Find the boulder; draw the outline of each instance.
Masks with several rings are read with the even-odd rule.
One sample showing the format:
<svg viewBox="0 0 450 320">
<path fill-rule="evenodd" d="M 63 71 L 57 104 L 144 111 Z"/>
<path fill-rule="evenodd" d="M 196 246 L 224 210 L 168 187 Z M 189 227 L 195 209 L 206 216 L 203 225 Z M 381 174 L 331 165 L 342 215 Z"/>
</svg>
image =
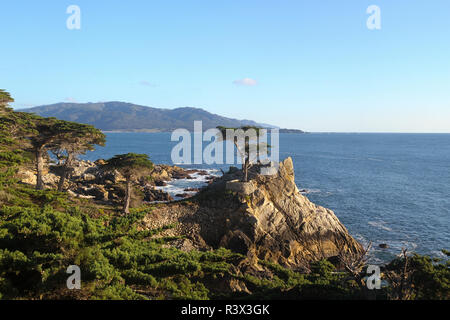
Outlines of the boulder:
<svg viewBox="0 0 450 320">
<path fill-rule="evenodd" d="M 188 193 L 183 193 L 179 194 L 176 194 L 176 197 L 185 199 L 188 198 L 192 197 L 192 194 Z"/>
<path fill-rule="evenodd" d="M 103 159 L 99 159 L 97 160 L 93 163 L 97 166 L 101 166 L 106 165 L 107 162 Z"/>
<path fill-rule="evenodd" d="M 159 187 L 163 186 L 167 186 L 167 183 L 165 181 L 161 180 L 156 180 L 154 181 L 155 185 L 155 186 L 159 186 Z"/>
<path fill-rule="evenodd" d="M 152 187 L 147 187 L 145 188 L 144 189 L 144 201 L 149 202 L 164 202 L 173 201 L 173 198 L 168 193 L 161 190 L 150 188 Z"/>
<path fill-rule="evenodd" d="M 179 239 L 174 241 L 174 247 L 175 247 L 186 252 L 189 252 L 196 249 L 196 248 L 191 240 L 187 239 Z"/>
<path fill-rule="evenodd" d="M 20 169 L 18 173 L 18 177 L 21 182 L 27 184 L 32 185 L 36 185 L 37 178 L 36 177 L 36 172 L 31 170 L 24 169 Z M 59 176 L 47 170 L 46 169 L 42 177 L 44 183 L 47 187 L 52 188 L 56 188 L 60 178 Z"/>
<path fill-rule="evenodd" d="M 252 194 L 256 189 L 256 185 L 252 182 L 241 182 L 238 180 L 234 180 L 232 181 L 228 181 L 226 184 L 226 189 L 235 192 L 245 195 L 247 195 Z"/>
<path fill-rule="evenodd" d="M 88 173 L 84 173 L 81 178 L 83 181 L 87 182 L 91 182 L 95 180 L 96 180 L 96 176 L 93 174 Z"/>
<path fill-rule="evenodd" d="M 20 170 L 17 176 L 21 182 L 27 184 L 32 185 L 36 185 L 36 173 L 30 170 Z"/>
<path fill-rule="evenodd" d="M 95 164 L 89 161 L 85 161 L 79 160 L 74 163 L 72 174 L 73 177 L 79 177 L 83 176 L 88 170 L 98 167 Z"/>
<path fill-rule="evenodd" d="M 168 166 L 162 165 L 156 165 L 153 170 L 152 175 L 152 176 L 154 179 L 155 180 L 163 181 L 167 181 L 171 180 L 171 177 L 166 169 L 168 168 Z"/>
<path fill-rule="evenodd" d="M 48 173 L 44 175 L 43 176 L 43 180 L 45 184 L 46 185 L 52 188 L 54 188 L 57 186 L 60 179 L 60 177 L 59 176 L 52 173 Z"/>
<path fill-rule="evenodd" d="M 108 200 L 109 196 L 109 192 L 106 190 L 104 186 L 100 185 L 94 185 L 86 190 L 85 189 L 85 194 L 90 196 L 94 196 L 96 200 L 101 200 L 105 201 Z"/>
<path fill-rule="evenodd" d="M 96 197 L 92 196 L 87 196 L 79 194 L 76 193 L 70 190 L 66 191 L 68 192 L 69 196 L 76 198 L 85 199 L 93 199 Z"/>
</svg>

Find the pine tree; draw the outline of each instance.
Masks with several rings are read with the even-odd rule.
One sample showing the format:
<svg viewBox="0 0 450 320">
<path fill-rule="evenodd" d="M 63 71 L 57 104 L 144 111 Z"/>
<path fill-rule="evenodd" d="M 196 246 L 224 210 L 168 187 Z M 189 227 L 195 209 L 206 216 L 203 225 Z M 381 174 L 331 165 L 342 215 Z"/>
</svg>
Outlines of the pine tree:
<svg viewBox="0 0 450 320">
<path fill-rule="evenodd" d="M 106 169 L 119 171 L 126 179 L 126 189 L 123 208 L 123 214 L 130 214 L 130 204 L 132 189 L 132 183 L 133 179 L 137 179 L 142 176 L 150 172 L 153 168 L 153 163 L 149 159 L 147 155 L 143 154 L 127 153 L 129 154 L 117 155 L 107 161 L 105 165 Z"/>
</svg>

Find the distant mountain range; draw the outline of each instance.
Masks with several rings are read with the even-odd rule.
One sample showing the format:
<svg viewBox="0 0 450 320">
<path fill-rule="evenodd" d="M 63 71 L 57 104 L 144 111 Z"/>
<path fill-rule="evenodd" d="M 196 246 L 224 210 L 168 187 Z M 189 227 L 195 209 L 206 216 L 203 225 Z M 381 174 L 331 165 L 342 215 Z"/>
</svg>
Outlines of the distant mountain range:
<svg viewBox="0 0 450 320">
<path fill-rule="evenodd" d="M 275 128 L 275 126 L 259 123 L 249 120 L 240 120 L 224 117 L 211 113 L 199 108 L 194 108 L 188 107 L 173 109 L 164 109 L 142 106 L 129 103 L 119 102 L 107 102 L 103 103 L 60 103 L 19 110 L 21 111 L 33 113 L 45 117 L 54 117 L 63 120 L 72 121 L 86 124 L 90 124 L 104 131 L 137 132 L 169 132 L 179 128 L 184 128 L 192 131 L 194 122 L 201 120 L 203 124 L 203 130 L 219 126 L 232 127 L 239 127 L 248 125 L 269 128 Z M 282 129 L 279 132 L 298 133 L 304 133 L 300 130 Z"/>
</svg>

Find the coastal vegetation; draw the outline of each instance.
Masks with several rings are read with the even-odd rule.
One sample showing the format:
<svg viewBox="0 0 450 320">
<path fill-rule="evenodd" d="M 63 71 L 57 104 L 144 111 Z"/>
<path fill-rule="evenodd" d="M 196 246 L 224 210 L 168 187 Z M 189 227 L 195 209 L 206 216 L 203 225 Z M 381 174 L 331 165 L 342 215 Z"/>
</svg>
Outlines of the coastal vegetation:
<svg viewBox="0 0 450 320">
<path fill-rule="evenodd" d="M 130 214 L 130 205 L 132 189 L 132 184 L 133 180 L 138 179 L 145 175 L 149 175 L 150 171 L 153 167 L 153 163 L 149 160 L 148 155 L 142 154 L 127 153 L 129 154 L 117 155 L 107 161 L 105 165 L 104 165 L 107 170 L 117 170 L 124 176 L 126 180 L 126 184 L 124 201 L 123 214 Z"/>
<path fill-rule="evenodd" d="M 0 299 L 263 299 L 450 299 L 450 265 L 448 260 L 442 261 L 426 256 L 404 254 L 382 268 L 383 279 L 388 282 L 379 290 L 368 290 L 365 281 L 367 265 L 363 264 L 351 269 L 355 261 L 348 257 L 337 261 L 318 257 L 308 263 L 308 270 L 299 270 L 261 259 L 251 262 L 258 264 L 259 273 L 244 272 L 249 259 L 245 255 L 219 246 L 212 250 L 181 250 L 172 245 L 182 239 L 178 236 L 166 236 L 167 232 L 177 227 L 172 223 L 149 229 L 145 222 L 146 217 L 151 216 L 164 204 L 144 204 L 130 209 L 130 198 L 133 181 L 144 175 L 150 174 L 153 164 L 146 155 L 132 154 L 118 155 L 105 162 L 105 167 L 122 173 L 127 185 L 123 208 L 109 203 L 73 197 L 61 187 L 69 177 L 73 160 L 78 155 L 104 143 L 104 135 L 92 126 L 85 125 L 13 111 L 7 104 L 14 101 L 6 91 L 0 89 Z M 57 189 L 46 189 L 42 177 L 49 161 L 49 152 L 56 154 L 62 168 Z M 67 268 L 72 265 L 78 265 L 82 271 L 82 286 L 80 290 L 69 290 L 66 285 Z M 23 167 L 34 169 L 38 181 L 35 186 L 19 182 L 18 172 Z M 180 201 L 180 206 L 191 206 L 190 200 Z M 360 262 L 362 257 L 354 257 Z M 215 199 L 202 199 L 209 202 Z"/>
<path fill-rule="evenodd" d="M 93 151 L 96 145 L 99 146 L 104 146 L 106 139 L 105 135 L 101 131 L 90 125 L 81 124 L 72 122 L 63 121 L 59 121 L 56 137 L 48 147 L 53 154 L 58 158 L 61 168 L 60 179 L 58 183 L 58 191 L 63 191 L 65 181 L 73 169 L 73 164 L 79 155 L 84 154 L 88 151 Z"/>
</svg>

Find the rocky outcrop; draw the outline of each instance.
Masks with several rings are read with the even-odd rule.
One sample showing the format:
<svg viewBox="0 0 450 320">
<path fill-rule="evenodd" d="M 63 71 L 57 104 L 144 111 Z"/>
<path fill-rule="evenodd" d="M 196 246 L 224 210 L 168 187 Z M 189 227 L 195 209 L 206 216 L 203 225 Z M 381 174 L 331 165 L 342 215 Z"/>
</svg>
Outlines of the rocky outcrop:
<svg viewBox="0 0 450 320">
<path fill-rule="evenodd" d="M 123 200 L 124 190 L 122 185 L 125 180 L 123 176 L 117 171 L 109 171 L 105 170 L 103 165 L 107 162 L 101 159 L 94 162 L 81 160 L 75 162 L 70 175 L 70 178 L 65 180 L 64 189 L 73 197 L 91 199 L 119 204 Z M 155 165 L 154 169 L 150 177 L 144 177 L 138 181 L 135 181 L 135 186 L 138 194 L 142 194 L 141 199 L 137 196 L 133 198 L 138 206 L 143 202 L 169 202 L 174 200 L 172 196 L 168 193 L 154 187 L 159 187 L 166 186 L 168 182 L 177 179 L 193 179 L 193 174 L 204 175 L 208 175 L 207 171 L 197 170 L 187 170 L 176 166 L 162 165 Z M 46 188 L 53 189 L 57 188 L 60 177 L 62 171 L 60 166 L 54 164 L 45 167 L 49 169 L 44 172 L 43 179 Z M 36 172 L 31 168 L 22 168 L 18 174 L 18 177 L 22 183 L 36 185 Z M 182 198 L 190 197 L 199 191 L 192 189 L 183 194 Z"/>
<path fill-rule="evenodd" d="M 36 185 L 36 181 L 37 179 L 35 170 L 25 168 L 21 168 L 17 174 L 17 178 L 23 183 L 32 185 Z M 52 172 L 49 172 L 45 171 L 43 176 L 43 180 L 44 184 L 47 188 L 56 188 L 57 185 L 59 180 L 59 176 Z"/>
<path fill-rule="evenodd" d="M 149 202 L 166 202 L 173 201 L 173 199 L 168 193 L 161 190 L 155 189 L 152 186 L 148 186 L 144 188 L 144 192 L 145 198 L 144 196 L 144 201 Z"/>
<path fill-rule="evenodd" d="M 225 247 L 249 256 L 249 262 L 257 258 L 277 262 L 288 267 L 301 268 L 307 261 L 331 257 L 347 252 L 357 252 L 361 250 L 361 245 L 349 235 L 348 231 L 332 211 L 313 203 L 300 193 L 296 185 L 292 160 L 289 158 L 281 163 L 277 173 L 270 176 L 260 174 L 261 167 L 252 167 L 249 174 L 249 182 L 240 182 L 243 172 L 235 169 L 226 174 L 189 201 L 158 207 L 146 219 L 147 227 L 153 228 L 168 224 L 177 223 L 178 227 L 170 231 L 171 235 L 185 235 L 197 248 L 210 248 Z"/>
<path fill-rule="evenodd" d="M 152 177 L 156 183 L 156 186 L 160 182 L 170 181 L 174 179 L 193 179 L 191 175 L 195 173 L 202 175 L 209 175 L 205 171 L 199 170 L 188 170 L 181 168 L 177 166 L 161 165 L 156 165 L 152 173 Z"/>
</svg>

